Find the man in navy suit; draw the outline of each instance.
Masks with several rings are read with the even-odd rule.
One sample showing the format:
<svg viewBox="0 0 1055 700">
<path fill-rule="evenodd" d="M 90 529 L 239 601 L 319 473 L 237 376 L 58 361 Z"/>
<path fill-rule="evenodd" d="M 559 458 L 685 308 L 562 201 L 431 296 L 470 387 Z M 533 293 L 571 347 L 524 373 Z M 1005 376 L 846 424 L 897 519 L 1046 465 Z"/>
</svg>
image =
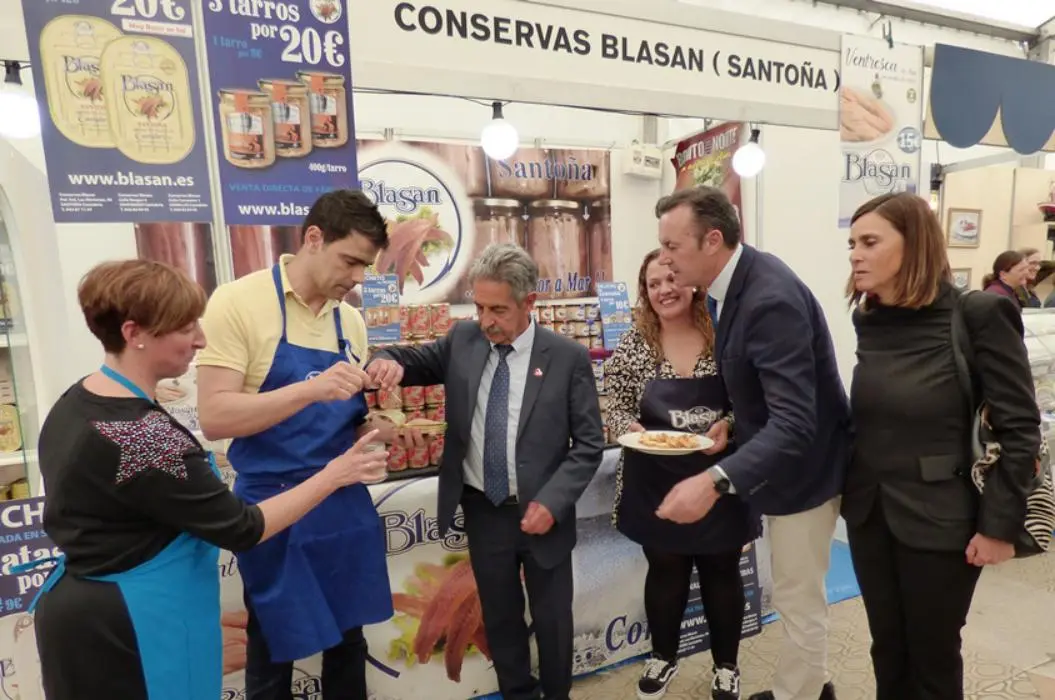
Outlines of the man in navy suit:
<svg viewBox="0 0 1055 700">
<path fill-rule="evenodd" d="M 715 355 L 735 414 L 735 452 L 707 472 L 677 484 L 660 507 L 658 515 L 676 522 L 694 522 L 704 517 L 723 494 L 738 494 L 764 515 L 772 553 L 773 603 L 784 625 L 786 640 L 771 690 L 751 696 L 751 700 L 834 700 L 835 694 L 827 673 L 828 613 L 825 584 L 843 480 L 851 449 L 850 414 L 847 397 L 839 376 L 831 337 L 820 305 L 805 284 L 780 259 L 742 244 L 738 213 L 721 190 L 701 186 L 664 197 L 657 205 L 662 262 L 670 267 L 681 284 L 708 290 L 708 305 L 716 328 Z"/>
</svg>

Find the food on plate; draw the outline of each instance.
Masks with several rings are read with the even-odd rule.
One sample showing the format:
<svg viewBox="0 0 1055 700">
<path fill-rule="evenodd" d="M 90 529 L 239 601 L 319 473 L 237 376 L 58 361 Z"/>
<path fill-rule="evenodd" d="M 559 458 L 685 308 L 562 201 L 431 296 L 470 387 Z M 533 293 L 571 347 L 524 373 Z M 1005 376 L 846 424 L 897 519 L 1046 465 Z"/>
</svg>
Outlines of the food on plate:
<svg viewBox="0 0 1055 700">
<path fill-rule="evenodd" d="M 454 239 L 439 226 L 439 214 L 427 206 L 422 206 L 413 217 L 401 215 L 388 220 L 389 245 L 379 256 L 375 269 L 379 274 L 396 273 L 401 293 L 407 279 L 412 278 L 419 284 L 424 283 L 424 269 L 430 266 L 429 256 L 448 251 L 454 247 Z"/>
<path fill-rule="evenodd" d="M 841 141 L 846 142 L 864 142 L 873 141 L 886 135 L 894 129 L 894 119 L 888 109 L 877 99 L 847 86 L 843 86 L 840 91 L 840 121 Z"/>
<path fill-rule="evenodd" d="M 696 449 L 701 445 L 698 436 L 690 434 L 680 433 L 656 432 L 645 432 L 640 435 L 639 444 L 642 446 L 647 447 L 669 449 Z"/>
<path fill-rule="evenodd" d="M 388 657 L 392 662 L 401 660 L 408 666 L 429 663 L 434 655 L 442 649 L 447 676 L 451 681 L 460 682 L 465 656 L 480 652 L 490 661 L 490 654 L 483 625 L 482 610 L 475 580 L 469 560 L 464 557 L 452 556 L 442 565 L 420 563 L 415 567 L 414 574 L 405 584 L 406 593 L 393 593 L 393 604 L 397 614 L 393 622 L 404 633 L 390 644 Z"/>
</svg>

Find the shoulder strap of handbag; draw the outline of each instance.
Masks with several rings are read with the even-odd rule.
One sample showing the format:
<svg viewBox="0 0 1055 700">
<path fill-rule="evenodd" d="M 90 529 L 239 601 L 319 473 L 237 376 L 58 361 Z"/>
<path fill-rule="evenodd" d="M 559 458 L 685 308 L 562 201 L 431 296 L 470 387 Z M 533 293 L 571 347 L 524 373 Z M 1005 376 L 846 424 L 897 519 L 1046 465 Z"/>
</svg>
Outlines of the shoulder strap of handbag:
<svg viewBox="0 0 1055 700">
<path fill-rule="evenodd" d="M 957 376 L 964 398 L 967 403 L 968 415 L 973 416 L 980 405 L 978 383 L 974 369 L 975 361 L 974 352 L 968 327 L 965 319 L 964 308 L 968 298 L 973 292 L 968 291 L 959 295 L 955 301 L 951 316 L 951 335 L 952 347 L 957 370 Z"/>
</svg>

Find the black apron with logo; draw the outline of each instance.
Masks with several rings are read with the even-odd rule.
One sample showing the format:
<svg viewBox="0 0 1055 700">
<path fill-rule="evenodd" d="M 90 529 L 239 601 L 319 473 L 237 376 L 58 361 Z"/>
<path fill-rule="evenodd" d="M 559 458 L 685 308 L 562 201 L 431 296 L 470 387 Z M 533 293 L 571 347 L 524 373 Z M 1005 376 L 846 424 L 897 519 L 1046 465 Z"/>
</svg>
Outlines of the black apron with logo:
<svg viewBox="0 0 1055 700">
<path fill-rule="evenodd" d="M 708 515 L 698 522 L 682 525 L 658 518 L 655 512 L 670 490 L 683 480 L 698 475 L 720 461 L 728 452 L 712 455 L 698 453 L 682 456 L 655 456 L 624 448 L 621 496 L 617 508 L 617 527 L 627 537 L 644 546 L 671 553 L 691 555 L 725 553 L 741 547 L 757 537 L 760 523 L 758 518 L 752 516 L 746 504 L 735 496 L 721 496 Z M 726 402 L 725 387 L 720 377 L 662 379 L 657 376 L 646 384 L 640 403 L 640 423 L 647 430 L 672 430 L 705 434 L 721 415 Z"/>
</svg>

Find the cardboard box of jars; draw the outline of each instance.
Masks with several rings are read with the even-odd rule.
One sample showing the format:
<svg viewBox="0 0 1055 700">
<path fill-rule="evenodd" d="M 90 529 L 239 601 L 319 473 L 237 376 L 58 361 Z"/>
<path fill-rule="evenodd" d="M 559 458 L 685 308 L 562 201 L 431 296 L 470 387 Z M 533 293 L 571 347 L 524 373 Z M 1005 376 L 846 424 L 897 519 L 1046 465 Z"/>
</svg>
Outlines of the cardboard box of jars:
<svg viewBox="0 0 1055 700">
<path fill-rule="evenodd" d="M 573 339 L 588 348 L 602 347 L 601 323 L 599 309 L 596 303 L 555 303 L 538 305 L 533 315 L 539 326 Z M 370 411 L 401 411 L 407 422 L 421 418 L 446 423 L 445 392 L 443 385 L 422 387 L 402 387 L 391 391 L 381 390 L 366 394 Z M 415 345 L 429 342 L 446 334 L 454 321 L 470 319 L 452 317 L 450 304 L 445 303 L 425 305 L 404 305 L 400 307 L 400 342 L 387 345 Z M 411 470 L 420 471 L 439 466 L 443 450 L 443 435 L 426 436 L 426 447 L 407 450 L 398 445 L 389 446 L 389 471 L 395 473 Z M 600 400 L 606 443 L 610 442 L 607 426 L 607 398 L 604 385 L 603 360 L 593 360 L 593 366 L 596 385 Z M 368 312 L 367 325 L 384 323 L 386 319 L 379 314 L 376 319 Z M 370 356 L 386 345 L 377 345 L 370 348 Z"/>
</svg>

